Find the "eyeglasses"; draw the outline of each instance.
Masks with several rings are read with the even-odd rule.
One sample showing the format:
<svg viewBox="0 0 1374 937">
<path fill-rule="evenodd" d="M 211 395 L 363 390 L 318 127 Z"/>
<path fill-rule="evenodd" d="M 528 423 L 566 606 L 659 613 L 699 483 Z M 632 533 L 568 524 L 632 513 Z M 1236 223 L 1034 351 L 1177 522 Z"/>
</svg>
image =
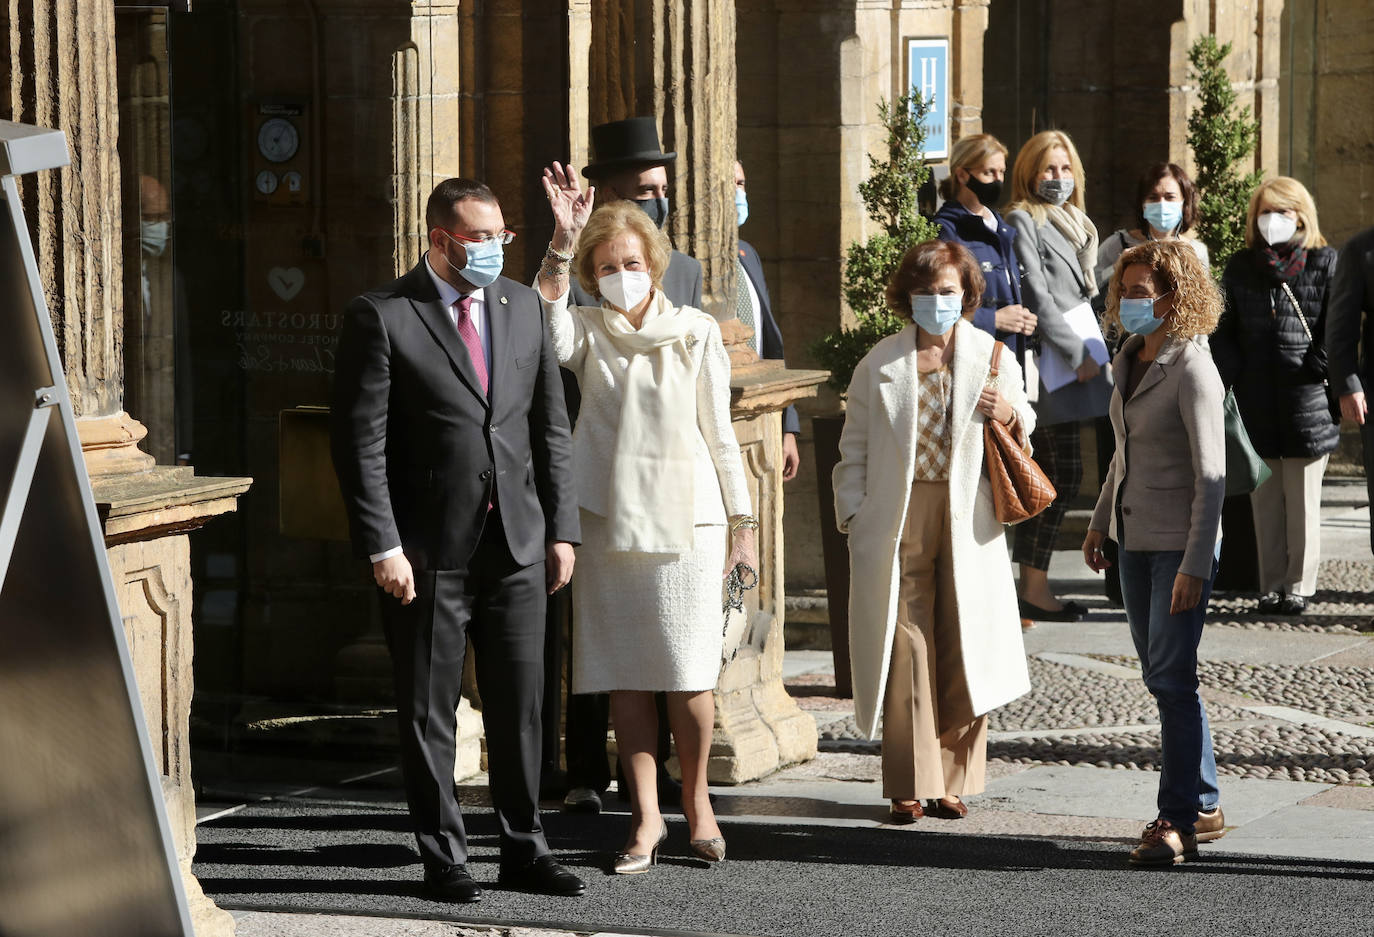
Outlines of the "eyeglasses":
<svg viewBox="0 0 1374 937">
<path fill-rule="evenodd" d="M 504 246 L 510 244 L 517 236 L 515 232 L 508 230 L 503 230 L 500 234 L 477 238 L 468 237 L 440 228 L 438 228 L 451 238 L 465 243 L 480 244 L 493 241 Z"/>
</svg>

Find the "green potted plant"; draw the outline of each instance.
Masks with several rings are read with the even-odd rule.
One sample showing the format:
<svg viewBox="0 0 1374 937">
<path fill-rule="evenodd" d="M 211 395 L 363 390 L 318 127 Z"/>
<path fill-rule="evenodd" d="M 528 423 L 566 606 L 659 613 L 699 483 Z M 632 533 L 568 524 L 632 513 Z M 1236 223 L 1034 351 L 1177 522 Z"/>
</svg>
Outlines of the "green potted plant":
<svg viewBox="0 0 1374 937">
<path fill-rule="evenodd" d="M 909 91 L 892 105 L 879 101 L 880 120 L 888 132 L 885 157 L 869 156 L 870 175 L 858 188 L 868 216 L 882 229 L 863 243 L 853 243 L 846 254 L 843 275 L 843 295 L 855 321 L 820 337 L 809 348 L 811 355 L 830 372 L 829 385 L 843 396 L 857 364 L 879 340 L 902 329 L 904 322 L 887 309 L 884 296 L 888 280 L 909 247 L 937 237 L 940 227 L 922 216 L 918 209 L 918 192 L 931 174 L 924 161 L 925 119 L 930 102 Z M 831 472 L 838 459 L 838 445 L 844 419 L 843 413 L 813 417 L 813 431 L 832 645 L 835 662 L 837 695 L 851 696 L 847 606 L 849 576 L 846 538 L 835 528 Z"/>
<path fill-rule="evenodd" d="M 1211 34 L 1200 36 L 1188 51 L 1198 89 L 1198 102 L 1189 114 L 1187 142 L 1193 153 L 1200 198 L 1197 236 L 1207 245 L 1213 275 L 1219 279 L 1230 257 L 1245 246 L 1245 226 L 1250 195 L 1263 177 L 1259 171 L 1240 172 L 1237 167 L 1253 156 L 1259 127 L 1248 106 L 1237 107 L 1237 96 L 1224 65 L 1233 48 L 1229 42 L 1220 46 Z M 1259 592 L 1257 547 L 1249 495 L 1238 495 L 1225 499 L 1222 520 L 1225 542 L 1213 588 L 1218 591 Z"/>
</svg>

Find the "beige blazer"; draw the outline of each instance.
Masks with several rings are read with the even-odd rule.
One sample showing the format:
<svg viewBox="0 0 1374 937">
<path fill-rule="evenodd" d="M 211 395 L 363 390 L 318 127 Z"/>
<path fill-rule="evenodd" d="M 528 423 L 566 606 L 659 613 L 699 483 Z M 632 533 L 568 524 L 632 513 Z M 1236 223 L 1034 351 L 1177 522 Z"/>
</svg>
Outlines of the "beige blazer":
<svg viewBox="0 0 1374 937">
<path fill-rule="evenodd" d="M 1219 536 L 1225 481 L 1224 389 L 1213 359 L 1198 341 L 1169 337 L 1129 401 L 1123 403 L 1121 390 L 1129 374 L 1130 363 L 1145 339 L 1133 334 L 1112 362 L 1115 385 L 1109 410 L 1117 447 L 1103 486 L 1089 527 L 1105 532 L 1123 548 L 1135 551 L 1184 551 L 1180 572 L 1203 578 L 1209 578 Z"/>
<path fill-rule="evenodd" d="M 873 736 L 885 691 L 898 607 L 901 540 L 913 487 L 919 386 L 914 324 L 879 342 L 857 366 L 848 391 L 846 418 L 840 444 L 841 459 L 832 473 L 838 529 L 847 534 L 851 560 L 850 643 L 856 723 L 865 734 Z M 964 319 L 956 323 L 952 363 L 951 454 L 949 485 L 951 548 L 965 675 L 975 716 L 1018 698 L 1030 689 L 1015 588 L 1002 524 L 996 519 L 989 482 L 983 469 L 983 416 L 974 409 L 989 375 L 993 338 Z M 1035 415 L 1025 395 L 1020 371 L 1013 354 L 1003 353 L 999 366 L 1000 391 L 1017 413 L 1026 436 L 1034 429 Z"/>
</svg>

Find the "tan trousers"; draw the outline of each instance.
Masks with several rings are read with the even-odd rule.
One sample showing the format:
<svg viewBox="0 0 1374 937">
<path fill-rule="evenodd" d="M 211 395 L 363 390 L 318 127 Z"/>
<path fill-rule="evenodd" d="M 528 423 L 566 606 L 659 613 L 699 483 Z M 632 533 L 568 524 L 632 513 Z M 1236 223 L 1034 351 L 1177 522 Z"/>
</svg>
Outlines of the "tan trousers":
<svg viewBox="0 0 1374 937">
<path fill-rule="evenodd" d="M 1328 455 L 1312 458 L 1264 459 L 1273 474 L 1268 480 L 1251 494 L 1262 592 L 1279 591 L 1308 598 L 1316 592 L 1320 555 L 1320 515 L 1322 482 Z"/>
<path fill-rule="evenodd" d="M 883 770 L 884 796 L 890 799 L 921 800 L 980 793 L 985 787 L 987 716 L 974 718 L 964 671 L 952 567 L 948 483 L 916 481 L 913 488 L 900 550 L 900 580 L 896 628 L 883 709 Z"/>
</svg>

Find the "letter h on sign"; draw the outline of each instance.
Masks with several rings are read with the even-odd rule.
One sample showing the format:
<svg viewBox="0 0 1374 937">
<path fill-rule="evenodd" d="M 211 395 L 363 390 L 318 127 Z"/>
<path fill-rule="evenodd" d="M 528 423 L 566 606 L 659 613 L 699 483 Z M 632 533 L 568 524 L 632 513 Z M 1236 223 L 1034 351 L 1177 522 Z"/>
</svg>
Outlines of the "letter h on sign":
<svg viewBox="0 0 1374 937">
<path fill-rule="evenodd" d="M 907 39 L 908 88 L 930 103 L 925 120 L 925 158 L 930 159 L 947 158 L 949 150 L 949 39 Z"/>
</svg>

